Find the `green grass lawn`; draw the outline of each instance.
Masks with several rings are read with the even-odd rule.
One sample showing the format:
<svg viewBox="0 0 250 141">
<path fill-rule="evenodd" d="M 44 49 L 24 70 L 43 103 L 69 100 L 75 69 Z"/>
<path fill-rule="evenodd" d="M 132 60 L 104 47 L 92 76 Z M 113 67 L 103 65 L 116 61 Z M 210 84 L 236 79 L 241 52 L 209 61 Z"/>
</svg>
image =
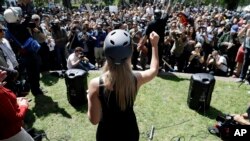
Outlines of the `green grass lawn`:
<svg viewBox="0 0 250 141">
<path fill-rule="evenodd" d="M 250 94 L 247 93 L 250 91 L 250 86 L 243 85 L 239 88 L 237 83 L 216 80 L 209 111 L 198 113 L 187 106 L 187 100 L 190 78 L 179 77 L 175 76 L 158 76 L 152 81 L 143 86 L 139 91 L 134 107 L 140 131 L 140 141 L 148 141 L 147 137 L 152 126 L 155 126 L 155 131 L 153 141 L 169 141 L 177 136 L 183 136 L 186 141 L 216 141 L 220 139 L 208 133 L 207 127 L 214 125 L 216 116 L 221 113 L 241 113 L 245 111 L 249 101 Z M 67 100 L 65 83 L 64 79 L 51 76 L 46 76 L 42 78 L 41 85 L 49 92 L 43 96 L 33 97 L 30 93 L 27 97 L 33 99 L 30 105 L 30 110 L 27 115 L 25 121 L 29 127 L 33 127 L 39 131 L 44 131 L 47 135 L 50 141 L 95 141 L 96 126 L 92 125 L 89 121 L 86 114 L 87 106 L 76 109 L 69 104 Z M 88 75 L 88 80 L 99 75 L 98 71 Z"/>
</svg>

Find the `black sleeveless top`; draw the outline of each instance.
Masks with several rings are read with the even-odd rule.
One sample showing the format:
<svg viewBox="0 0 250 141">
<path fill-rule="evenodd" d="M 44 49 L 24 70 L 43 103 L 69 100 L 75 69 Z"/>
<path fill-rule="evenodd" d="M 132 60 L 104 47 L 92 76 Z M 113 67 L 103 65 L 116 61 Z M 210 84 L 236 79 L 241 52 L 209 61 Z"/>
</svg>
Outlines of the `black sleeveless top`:
<svg viewBox="0 0 250 141">
<path fill-rule="evenodd" d="M 110 91 L 110 93 L 109 94 L 105 94 L 104 89 L 103 80 L 100 76 L 99 87 L 99 98 L 101 102 L 102 110 L 102 117 L 97 129 L 96 138 L 97 141 L 138 141 L 139 139 L 139 131 L 137 123 L 135 114 L 133 109 L 133 105 L 128 107 L 127 107 L 125 111 L 121 111 L 119 106 L 116 101 L 116 96 L 114 91 Z"/>
</svg>

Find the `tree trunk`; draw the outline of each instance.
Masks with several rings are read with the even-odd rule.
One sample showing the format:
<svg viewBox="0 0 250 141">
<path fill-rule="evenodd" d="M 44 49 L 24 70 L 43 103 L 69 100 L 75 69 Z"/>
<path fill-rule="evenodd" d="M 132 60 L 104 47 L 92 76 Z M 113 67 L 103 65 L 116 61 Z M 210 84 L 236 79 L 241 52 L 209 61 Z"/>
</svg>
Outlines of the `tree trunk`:
<svg viewBox="0 0 250 141">
<path fill-rule="evenodd" d="M 224 0 L 224 1 L 227 6 L 228 11 L 229 10 L 233 10 L 237 9 L 239 2 L 239 0 Z"/>
</svg>

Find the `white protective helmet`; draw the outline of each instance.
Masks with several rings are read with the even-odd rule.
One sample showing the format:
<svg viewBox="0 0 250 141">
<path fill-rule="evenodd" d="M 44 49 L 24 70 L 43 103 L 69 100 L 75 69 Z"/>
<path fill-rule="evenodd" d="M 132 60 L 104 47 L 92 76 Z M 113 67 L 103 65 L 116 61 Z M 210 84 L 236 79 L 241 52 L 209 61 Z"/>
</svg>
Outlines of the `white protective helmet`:
<svg viewBox="0 0 250 141">
<path fill-rule="evenodd" d="M 22 13 L 22 9 L 19 7 L 10 7 L 4 11 L 4 19 L 5 19 L 7 23 L 16 23 L 20 21 L 21 19 Z"/>
</svg>

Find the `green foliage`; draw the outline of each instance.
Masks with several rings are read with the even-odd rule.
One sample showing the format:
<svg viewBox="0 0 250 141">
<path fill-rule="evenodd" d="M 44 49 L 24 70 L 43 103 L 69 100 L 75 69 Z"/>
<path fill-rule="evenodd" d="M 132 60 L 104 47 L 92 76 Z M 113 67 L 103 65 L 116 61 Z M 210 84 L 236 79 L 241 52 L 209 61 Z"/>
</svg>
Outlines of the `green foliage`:
<svg viewBox="0 0 250 141">
<path fill-rule="evenodd" d="M 198 113 L 195 111 L 188 108 L 187 103 L 187 99 L 190 82 L 189 77 L 181 76 L 159 76 L 140 88 L 135 104 L 134 108 L 137 118 L 140 134 L 140 141 L 148 141 L 147 134 L 150 130 L 153 124 L 155 128 L 154 141 L 169 141 L 176 136 L 181 136 L 185 137 L 185 140 L 204 141 L 216 141 L 221 139 L 208 133 L 207 127 L 212 126 L 216 123 L 215 119 L 218 114 L 225 113 L 243 113 L 246 109 L 250 96 L 248 93 L 250 87 L 243 84 L 239 89 L 238 85 L 240 84 L 231 81 L 227 81 L 216 80 L 215 87 L 212 96 L 210 108 L 207 112 L 201 111 Z M 53 77 L 48 75 L 42 77 L 41 85 L 49 92 L 43 96 L 32 97 L 31 93 L 28 97 L 34 100 L 30 104 L 28 115 L 25 121 L 30 128 L 32 126 L 38 130 L 43 130 L 51 141 L 94 141 L 95 139 L 96 127 L 89 122 L 87 115 L 87 106 L 75 109 L 68 103 L 66 93 L 67 93 L 64 79 Z M 87 81 L 101 74 L 97 72 L 90 72 Z"/>
<path fill-rule="evenodd" d="M 4 4 L 5 0 L 0 0 L 0 4 Z"/>
<path fill-rule="evenodd" d="M 92 3 L 94 1 L 90 0 L 82 0 L 83 5 L 84 4 L 88 3 Z"/>
<path fill-rule="evenodd" d="M 54 3 L 59 3 L 63 0 L 54 0 Z"/>
<path fill-rule="evenodd" d="M 45 6 L 44 0 L 33 0 L 35 5 L 35 6 L 40 7 Z M 47 2 L 46 3 L 47 5 Z"/>
<path fill-rule="evenodd" d="M 123 0 L 114 0 L 113 4 L 116 5 L 120 5 L 121 4 Z"/>
</svg>

